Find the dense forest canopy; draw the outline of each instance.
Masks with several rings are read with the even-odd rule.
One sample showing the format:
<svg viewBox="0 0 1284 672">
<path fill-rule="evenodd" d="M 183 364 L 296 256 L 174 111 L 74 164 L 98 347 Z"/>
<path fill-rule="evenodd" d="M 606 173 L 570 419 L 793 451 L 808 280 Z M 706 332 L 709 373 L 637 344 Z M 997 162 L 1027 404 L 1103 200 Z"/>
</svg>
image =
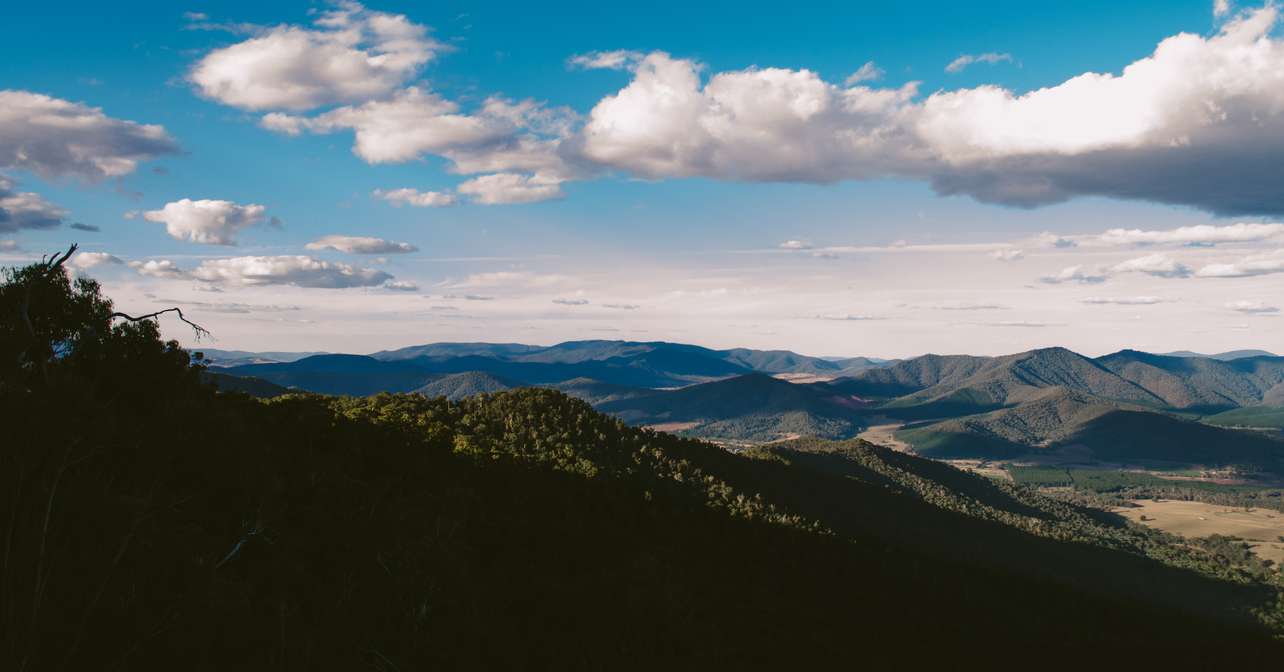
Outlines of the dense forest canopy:
<svg viewBox="0 0 1284 672">
<path fill-rule="evenodd" d="M 629 426 L 555 390 L 522 389 L 451 401 L 412 393 L 355 398 L 292 393 L 267 401 L 215 390 L 186 351 L 161 337 L 158 321 L 119 315 L 92 279 L 68 277 L 59 258 L 6 272 L 0 293 L 0 391 L 6 435 L 0 450 L 0 521 L 4 535 L 0 582 L 0 667 L 7 669 L 589 669 L 790 665 L 825 660 L 873 666 L 1002 652 L 1098 662 L 1102 656 L 1225 662 L 1279 655 L 1280 588 L 1276 574 L 1250 558 L 1184 547 L 1168 537 L 1030 491 L 860 442 L 795 441 L 737 455 L 705 443 Z"/>
</svg>

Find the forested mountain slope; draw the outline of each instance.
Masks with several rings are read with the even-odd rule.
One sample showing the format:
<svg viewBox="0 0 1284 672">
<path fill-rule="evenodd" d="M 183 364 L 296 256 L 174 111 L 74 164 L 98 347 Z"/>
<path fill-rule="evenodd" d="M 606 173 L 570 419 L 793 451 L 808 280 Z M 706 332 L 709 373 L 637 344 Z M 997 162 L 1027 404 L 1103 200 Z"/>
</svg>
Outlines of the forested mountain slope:
<svg viewBox="0 0 1284 672">
<path fill-rule="evenodd" d="M 160 342 L 155 322 L 116 319 L 91 280 L 71 286 L 59 267 L 34 268 L 0 287 L 0 418 L 11 433 L 0 447 L 0 517 L 7 529 L 0 585 L 0 667 L 7 669 L 460 669 L 712 668 L 855 664 L 887 667 L 993 657 L 979 642 L 1001 644 L 1005 655 L 1094 663 L 1129 659 L 1222 665 L 1270 659 L 1281 651 L 1265 629 L 1279 626 L 1279 588 L 1256 569 L 1224 565 L 1154 533 L 937 464 L 856 443 L 799 442 L 737 456 L 712 445 L 632 428 L 556 391 L 525 389 L 452 401 L 413 394 L 348 398 L 290 395 L 267 401 L 213 391 L 177 344 Z"/>
</svg>

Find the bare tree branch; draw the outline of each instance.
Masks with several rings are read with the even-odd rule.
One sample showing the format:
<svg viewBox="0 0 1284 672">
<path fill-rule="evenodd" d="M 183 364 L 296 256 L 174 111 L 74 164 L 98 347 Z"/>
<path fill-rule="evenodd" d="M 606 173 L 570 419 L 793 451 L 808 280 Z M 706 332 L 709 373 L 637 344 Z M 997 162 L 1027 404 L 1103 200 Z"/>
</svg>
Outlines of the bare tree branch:
<svg viewBox="0 0 1284 672">
<path fill-rule="evenodd" d="M 60 258 L 56 253 L 50 260 L 48 263 L 47 270 L 51 271 L 62 266 L 78 249 L 78 244 L 73 243 L 64 254 L 62 254 Z"/>
<path fill-rule="evenodd" d="M 176 307 L 173 307 L 136 317 L 120 312 L 113 312 L 108 319 L 121 318 L 133 322 L 138 322 L 156 318 L 163 314 L 172 312 L 177 314 L 179 319 L 193 328 L 197 340 L 203 337 L 211 337 L 211 333 L 206 329 L 198 324 L 187 319 L 180 308 Z"/>
</svg>

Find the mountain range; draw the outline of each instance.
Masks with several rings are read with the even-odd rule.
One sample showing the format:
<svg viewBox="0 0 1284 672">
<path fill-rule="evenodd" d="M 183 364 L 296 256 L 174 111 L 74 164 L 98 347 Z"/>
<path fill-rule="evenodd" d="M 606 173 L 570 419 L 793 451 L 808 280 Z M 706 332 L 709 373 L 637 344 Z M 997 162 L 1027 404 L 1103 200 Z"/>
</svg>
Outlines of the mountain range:
<svg viewBox="0 0 1284 672">
<path fill-rule="evenodd" d="M 707 438 L 755 444 L 808 435 L 837 440 L 857 435 L 865 426 L 884 421 L 906 423 L 897 435 L 920 453 L 948 457 L 1091 456 L 1097 459 L 1246 464 L 1257 469 L 1280 470 L 1283 445 L 1272 432 L 1243 431 L 1243 427 L 1276 428 L 1284 423 L 1284 358 L 1249 350 L 1206 358 L 1185 353 L 1161 355 L 1127 349 L 1094 359 L 1057 346 L 997 357 L 931 354 L 904 360 L 817 358 L 787 351 L 719 350 L 678 343 L 592 340 L 545 346 L 479 343 L 436 343 L 362 355 L 314 354 L 283 361 L 266 361 L 286 353 L 205 353 L 218 375 L 257 379 L 267 395 L 288 388 L 327 394 L 364 396 L 381 392 L 414 392 L 453 399 L 519 387 L 549 387 L 563 391 L 629 423 Z"/>
</svg>

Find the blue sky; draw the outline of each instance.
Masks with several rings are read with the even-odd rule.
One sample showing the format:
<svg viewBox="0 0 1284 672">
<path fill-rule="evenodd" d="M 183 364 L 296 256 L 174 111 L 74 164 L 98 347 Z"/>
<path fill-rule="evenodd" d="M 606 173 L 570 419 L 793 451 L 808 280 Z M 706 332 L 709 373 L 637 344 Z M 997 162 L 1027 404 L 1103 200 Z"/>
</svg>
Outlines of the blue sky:
<svg viewBox="0 0 1284 672">
<path fill-rule="evenodd" d="M 218 347 L 365 351 L 436 340 L 496 340 L 547 343 L 575 338 L 673 339 L 719 346 L 783 347 L 821 354 L 906 356 L 927 351 L 1005 352 L 1054 343 L 1084 350 L 1273 347 L 1281 336 L 1273 298 L 1281 288 L 1277 149 L 1283 146 L 1275 9 L 1169 1 L 1124 3 L 795 3 L 789 12 L 739 3 L 652 3 L 629 11 L 588 3 L 378 3 L 63 4 L 7 10 L 0 38 L 0 176 L 0 212 L 26 206 L 29 224 L 0 223 L 1 255 L 14 263 L 78 241 L 87 253 L 78 271 L 99 277 L 123 308 L 142 311 L 170 301 L 189 304 L 219 338 Z M 74 136 L 40 116 L 54 104 L 101 117 Z M 316 241 L 335 235 L 404 243 L 415 251 L 361 253 L 351 242 L 327 249 Z M 398 188 L 439 195 L 450 207 L 419 207 L 386 196 Z M 358 73 L 333 64 L 351 56 L 371 63 L 391 57 Z M 90 165 L 86 150 L 128 161 Z M 41 158 L 52 147 L 82 162 Z M 141 125 L 163 129 L 143 147 Z M 876 77 L 848 79 L 868 62 Z"/>
</svg>

